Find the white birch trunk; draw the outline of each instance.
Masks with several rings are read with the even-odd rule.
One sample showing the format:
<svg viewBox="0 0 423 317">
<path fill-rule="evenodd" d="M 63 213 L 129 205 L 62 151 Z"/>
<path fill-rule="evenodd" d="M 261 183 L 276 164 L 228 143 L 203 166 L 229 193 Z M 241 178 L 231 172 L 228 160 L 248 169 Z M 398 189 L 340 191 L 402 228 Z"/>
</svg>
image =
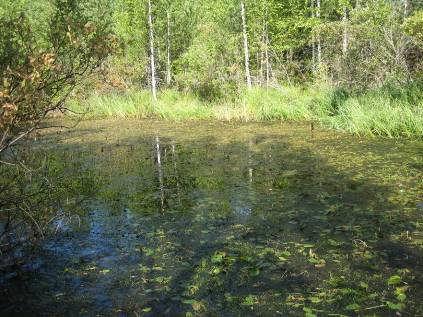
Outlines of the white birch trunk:
<svg viewBox="0 0 423 317">
<path fill-rule="evenodd" d="M 260 52 L 257 52 L 256 55 L 257 61 L 257 65 L 259 65 L 258 69 L 257 70 L 257 76 L 260 86 L 262 85 L 263 81 L 263 71 L 264 59 L 264 55 L 263 50 L 260 50 Z"/>
<path fill-rule="evenodd" d="M 150 61 L 151 83 L 151 88 L 153 99 L 155 102 L 157 99 L 157 91 L 156 74 L 156 70 L 154 52 L 154 35 L 153 24 L 152 11 L 151 0 L 148 0 L 148 22 L 149 30 L 150 52 Z"/>
<path fill-rule="evenodd" d="M 317 62 L 319 69 L 321 65 L 322 55 L 322 50 L 321 46 L 320 31 L 319 34 L 317 36 Z M 316 16 L 319 20 L 321 16 L 321 5 L 320 0 L 317 0 L 316 3 Z"/>
<path fill-rule="evenodd" d="M 241 11 L 242 23 L 244 48 L 245 66 L 245 72 L 247 87 L 250 88 L 252 87 L 251 75 L 250 75 L 249 54 L 248 38 L 247 31 L 247 27 L 245 9 L 244 1 L 241 1 Z"/>
<path fill-rule="evenodd" d="M 268 89 L 270 82 L 270 69 L 269 52 L 269 41 L 268 36 L 267 29 L 266 27 L 265 40 L 265 56 L 266 74 L 266 86 Z"/>
<path fill-rule="evenodd" d="M 405 0 L 403 1 L 404 3 L 404 18 L 405 18 L 409 15 L 410 9 L 410 5 L 409 0 Z"/>
<path fill-rule="evenodd" d="M 314 32 L 312 35 L 312 69 L 313 73 L 315 73 L 317 68 L 316 65 L 317 58 L 316 55 L 316 38 Z M 313 20 L 315 16 L 315 0 L 311 0 L 311 13 Z"/>
<path fill-rule="evenodd" d="M 171 44 L 170 37 L 170 14 L 171 13 L 167 12 L 167 71 L 166 80 L 167 86 L 170 86 L 171 84 Z"/>
<path fill-rule="evenodd" d="M 348 24 L 348 12 L 346 7 L 344 7 L 343 18 L 342 17 L 343 27 L 343 35 L 342 50 L 343 56 L 345 56 L 347 52 L 349 43 Z"/>
<path fill-rule="evenodd" d="M 265 70 L 265 26 L 265 22 L 263 19 L 263 28 L 262 32 L 260 49 L 260 53 L 256 53 L 259 54 L 260 54 L 260 58 L 258 61 L 260 66 L 259 71 L 259 76 L 260 86 L 262 86 L 264 82 L 265 74 L 264 76 Z"/>
</svg>

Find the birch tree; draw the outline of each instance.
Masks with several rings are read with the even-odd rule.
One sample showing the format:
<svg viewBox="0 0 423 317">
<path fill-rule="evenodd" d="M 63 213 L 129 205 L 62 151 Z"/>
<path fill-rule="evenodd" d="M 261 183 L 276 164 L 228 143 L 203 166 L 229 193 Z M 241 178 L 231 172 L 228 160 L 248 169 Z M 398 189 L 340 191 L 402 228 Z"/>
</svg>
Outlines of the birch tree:
<svg viewBox="0 0 423 317">
<path fill-rule="evenodd" d="M 344 6 L 343 11 L 342 23 L 343 25 L 343 33 L 342 50 L 343 56 L 345 56 L 347 52 L 349 43 L 348 24 L 348 10 L 346 6 Z"/>
<path fill-rule="evenodd" d="M 265 61 L 266 79 L 266 86 L 268 89 L 270 82 L 270 69 L 269 50 L 269 39 L 267 29 L 267 25 L 266 23 L 265 38 L 265 51 L 264 53 L 265 57 Z"/>
<path fill-rule="evenodd" d="M 167 32 L 166 49 L 167 53 L 166 74 L 166 81 L 168 88 L 171 84 L 171 38 L 170 40 L 171 35 L 170 32 L 171 34 L 170 27 L 171 29 L 170 22 L 170 13 L 171 12 L 167 11 Z"/>
<path fill-rule="evenodd" d="M 410 4 L 409 0 L 403 0 L 404 12 L 404 18 L 405 18 L 409 15 L 410 9 Z"/>
<path fill-rule="evenodd" d="M 317 55 L 316 38 L 314 34 L 312 36 L 312 64 L 313 72 L 315 72 L 317 68 L 316 66 L 317 62 Z M 316 15 L 315 8 L 315 0 L 311 0 L 311 15 L 312 19 L 314 19 Z"/>
<path fill-rule="evenodd" d="M 319 68 L 321 66 L 322 56 L 321 40 L 320 36 L 320 32 L 318 32 L 317 37 L 317 64 Z M 316 0 L 316 17 L 319 21 L 321 17 L 321 2 L 320 0 Z"/>
<path fill-rule="evenodd" d="M 151 85 L 151 89 L 154 102 L 155 101 L 157 101 L 157 92 L 156 73 L 156 69 L 154 53 L 155 52 L 154 45 L 154 35 L 153 24 L 152 9 L 151 0 L 148 0 L 148 17 L 149 35 L 150 57 L 150 65 Z"/>
<path fill-rule="evenodd" d="M 270 82 L 270 67 L 269 48 L 270 44 L 269 41 L 269 35 L 268 28 L 269 24 L 268 9 L 268 5 L 266 1 L 265 3 L 264 11 L 263 24 L 262 43 L 261 48 L 262 46 L 262 58 L 261 67 L 263 70 L 263 63 L 264 65 L 265 78 L 266 86 L 268 89 Z"/>
<path fill-rule="evenodd" d="M 243 41 L 244 49 L 245 69 L 246 83 L 248 88 L 252 88 L 252 84 L 250 72 L 250 65 L 249 48 L 248 41 L 247 28 L 246 13 L 244 1 L 241 1 L 241 13 L 242 23 Z"/>
<path fill-rule="evenodd" d="M 270 0 L 172 0 L 148 0 L 148 5 L 140 7 L 138 1 L 128 0 L 112 0 L 119 3 L 115 15 L 121 22 L 117 23 L 119 35 L 123 35 L 127 60 L 124 64 L 132 82 L 139 82 L 150 88 L 155 96 L 160 82 L 194 94 L 208 100 L 218 99 L 237 92 L 241 86 L 252 87 L 255 81 L 265 88 L 280 79 L 289 81 L 293 79 L 310 80 L 309 73 L 306 69 L 318 70 L 324 64 L 329 76 L 338 84 L 355 85 L 369 85 L 371 73 L 385 83 L 385 74 L 397 72 L 399 61 L 387 63 L 377 56 L 373 59 L 373 52 L 391 53 L 392 41 L 396 44 L 404 31 L 399 24 L 404 23 L 413 16 L 413 12 L 422 8 L 418 1 L 410 0 L 360 0 L 332 0 L 324 2 L 320 0 L 292 0 L 288 1 Z M 396 59 L 402 62 L 411 56 L 406 54 Z M 358 63 L 364 59 L 371 59 L 372 63 Z M 130 67 L 138 60 L 137 71 Z M 355 78 L 351 80 L 353 69 Z M 383 44 L 388 40 L 388 45 Z"/>
</svg>

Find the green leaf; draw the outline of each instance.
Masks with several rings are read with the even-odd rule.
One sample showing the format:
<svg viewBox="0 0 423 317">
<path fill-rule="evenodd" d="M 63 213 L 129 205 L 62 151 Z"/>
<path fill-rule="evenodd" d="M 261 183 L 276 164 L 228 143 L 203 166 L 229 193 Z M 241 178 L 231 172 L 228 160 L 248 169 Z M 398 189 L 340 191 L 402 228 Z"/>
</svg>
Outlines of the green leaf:
<svg viewBox="0 0 423 317">
<path fill-rule="evenodd" d="M 193 299 L 185 299 L 187 300 L 182 300 L 182 302 L 183 304 L 192 305 L 196 303 L 197 301 Z"/>
<path fill-rule="evenodd" d="M 360 305 L 356 303 L 352 303 L 354 304 L 351 304 L 347 306 L 346 307 L 347 310 L 354 311 L 360 309 Z"/>
<path fill-rule="evenodd" d="M 407 297 L 404 293 L 401 293 L 397 295 L 397 299 L 401 302 L 404 302 L 405 301 Z"/>
<path fill-rule="evenodd" d="M 400 276 L 398 275 L 395 275 L 391 276 L 388 280 L 388 285 L 396 285 L 400 283 L 401 283 L 402 280 Z"/>
<path fill-rule="evenodd" d="M 241 304 L 247 306 L 253 306 L 253 305 L 258 303 L 258 299 L 257 296 L 253 295 L 248 295 Z"/>
<path fill-rule="evenodd" d="M 310 308 L 304 307 L 303 310 L 305 313 L 305 317 L 317 317 L 317 315 L 312 312 L 314 311 Z"/>
<path fill-rule="evenodd" d="M 213 275 L 217 275 L 221 273 L 221 269 L 217 267 L 215 267 L 209 272 Z"/>
<path fill-rule="evenodd" d="M 155 250 L 151 248 L 144 248 L 143 250 L 147 256 L 153 256 L 155 254 Z"/>
<path fill-rule="evenodd" d="M 401 310 L 406 306 L 402 303 L 395 303 L 388 301 L 386 303 L 389 308 L 393 310 Z"/>
<path fill-rule="evenodd" d="M 250 271 L 249 275 L 254 277 L 259 275 L 260 273 L 260 269 L 258 268 L 254 268 L 254 269 Z"/>
<path fill-rule="evenodd" d="M 310 297 L 309 300 L 313 303 L 320 303 L 321 301 L 321 299 L 317 297 Z"/>
<path fill-rule="evenodd" d="M 226 253 L 222 252 L 217 252 L 213 255 L 212 255 L 211 259 L 212 263 L 221 263 L 224 259 L 224 258 L 226 255 Z"/>
</svg>

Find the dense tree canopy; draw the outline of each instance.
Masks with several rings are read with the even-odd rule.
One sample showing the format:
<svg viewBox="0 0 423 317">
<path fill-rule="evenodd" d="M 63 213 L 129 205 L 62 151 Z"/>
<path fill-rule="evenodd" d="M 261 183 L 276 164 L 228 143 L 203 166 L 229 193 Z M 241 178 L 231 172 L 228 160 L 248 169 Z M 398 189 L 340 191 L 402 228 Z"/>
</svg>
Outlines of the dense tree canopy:
<svg viewBox="0 0 423 317">
<path fill-rule="evenodd" d="M 179 89 L 192 91 L 204 97 L 211 98 L 227 95 L 244 84 L 245 78 L 242 18 L 240 10 L 241 2 L 246 4 L 246 30 L 248 34 L 249 66 L 253 85 L 277 85 L 293 81 L 311 81 L 317 78 L 325 78 L 337 85 L 354 89 L 379 87 L 387 83 L 404 83 L 421 76 L 422 38 L 421 32 L 422 18 L 422 3 L 415 0 L 372 0 L 368 1 L 350 0 L 293 0 L 287 1 L 273 0 L 247 1 L 233 0 L 216 1 L 200 0 L 155 0 L 151 2 L 154 37 L 154 54 L 157 80 L 159 87 L 171 86 Z M 7 17 L 24 18 L 30 26 L 30 35 L 46 52 L 50 45 L 61 46 L 60 53 L 77 54 L 100 39 L 94 34 L 101 34 L 105 20 L 109 21 L 114 33 L 120 39 L 124 49 L 122 53 L 111 58 L 103 68 L 103 81 L 121 89 L 130 86 L 150 86 L 151 78 L 147 0 L 107 0 L 96 2 L 36 0 L 35 1 L 3 1 L 0 13 L 3 20 Z M 66 42 L 66 32 L 80 32 L 89 20 L 95 30 L 86 43 L 75 45 L 75 39 Z M 9 49 L 2 57 L 6 60 L 14 53 Z M 76 21 L 80 25 L 71 25 L 66 17 Z M 4 32 L 3 40 L 15 36 Z M 96 51 L 90 50 L 88 54 L 99 54 L 98 45 Z M 74 69 L 73 61 L 66 65 Z"/>
<path fill-rule="evenodd" d="M 259 85 L 266 83 L 266 76 L 274 85 L 288 81 L 309 81 L 322 76 L 336 84 L 355 89 L 378 87 L 388 82 L 401 83 L 411 80 L 420 73 L 422 48 L 420 31 L 422 6 L 419 1 L 390 1 L 380 0 L 360 1 L 338 0 L 307 1 L 301 0 L 283 1 L 263 0 L 259 1 L 245 1 L 251 73 L 254 84 Z M 158 68 L 159 85 L 164 86 L 167 72 L 167 50 L 170 50 L 172 82 L 176 87 L 192 90 L 204 96 L 217 96 L 244 83 L 244 67 L 240 0 L 210 1 L 199 1 L 179 0 L 170 2 L 164 1 L 152 1 L 156 47 L 155 52 Z M 114 0 L 114 21 L 116 30 L 126 45 L 124 56 L 117 57 L 111 64 L 112 69 L 118 68 L 121 72 L 123 81 L 141 85 L 149 85 L 148 58 L 147 14 L 145 1 Z"/>
</svg>

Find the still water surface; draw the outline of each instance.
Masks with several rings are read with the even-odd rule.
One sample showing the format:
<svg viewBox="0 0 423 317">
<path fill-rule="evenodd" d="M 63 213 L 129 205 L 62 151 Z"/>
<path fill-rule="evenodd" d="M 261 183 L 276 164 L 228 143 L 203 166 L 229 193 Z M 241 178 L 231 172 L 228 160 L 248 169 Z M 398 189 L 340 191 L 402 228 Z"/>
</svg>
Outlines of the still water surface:
<svg viewBox="0 0 423 317">
<path fill-rule="evenodd" d="M 284 124 L 172 123 L 149 121 L 89 121 L 59 135 L 47 134 L 38 145 L 56 152 L 62 159 L 68 177 L 83 177 L 92 194 L 80 204 L 82 209 L 54 223 L 54 234 L 43 242 L 27 273 L 6 283 L 2 315 L 19 315 L 30 312 L 34 315 L 139 316 L 236 316 L 241 315 L 280 316 L 326 316 L 330 314 L 394 316 L 400 312 L 405 316 L 423 314 L 423 227 L 422 193 L 423 145 L 422 141 L 366 139 L 325 131 L 310 131 L 308 126 Z"/>
</svg>

